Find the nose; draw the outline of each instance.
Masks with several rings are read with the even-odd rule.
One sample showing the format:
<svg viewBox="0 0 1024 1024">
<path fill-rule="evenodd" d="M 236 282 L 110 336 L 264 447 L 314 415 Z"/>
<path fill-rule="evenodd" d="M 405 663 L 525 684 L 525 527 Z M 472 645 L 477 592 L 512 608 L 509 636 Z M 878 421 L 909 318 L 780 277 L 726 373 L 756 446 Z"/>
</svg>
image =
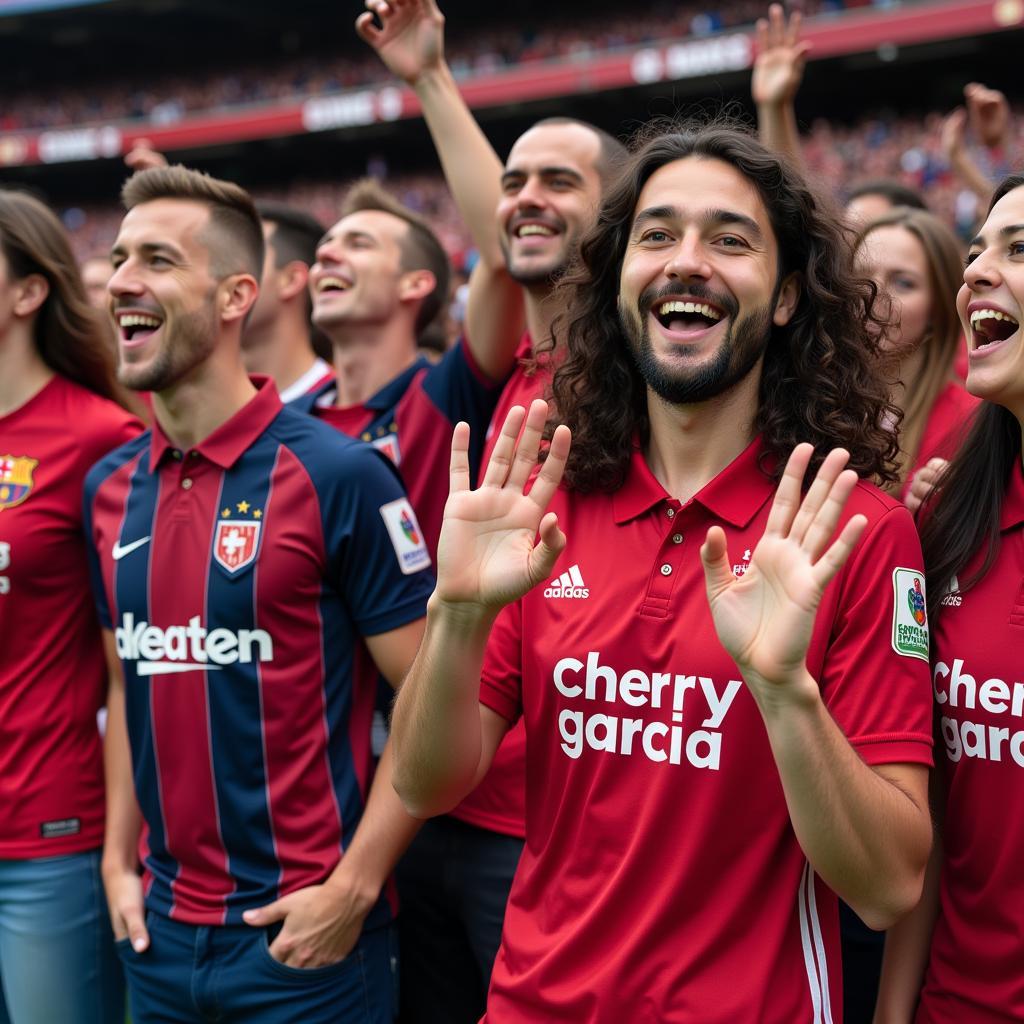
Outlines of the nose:
<svg viewBox="0 0 1024 1024">
<path fill-rule="evenodd" d="M 543 209 L 547 204 L 539 177 L 531 175 L 525 181 L 516 196 L 516 205 L 518 210 Z"/>
<path fill-rule="evenodd" d="M 144 287 L 134 271 L 131 260 L 125 260 L 115 269 L 106 286 L 110 296 L 115 299 L 130 296 L 136 296 L 142 293 Z"/>
<path fill-rule="evenodd" d="M 964 282 L 972 291 L 987 287 L 995 287 L 1000 283 L 1001 279 L 996 261 L 993 257 L 991 249 L 986 249 L 972 260 L 964 269 Z"/>
<path fill-rule="evenodd" d="M 704 247 L 698 232 L 685 232 L 671 252 L 665 268 L 666 276 L 672 280 L 681 281 L 697 279 L 706 280 L 712 276 L 712 270 L 707 260 Z"/>
</svg>

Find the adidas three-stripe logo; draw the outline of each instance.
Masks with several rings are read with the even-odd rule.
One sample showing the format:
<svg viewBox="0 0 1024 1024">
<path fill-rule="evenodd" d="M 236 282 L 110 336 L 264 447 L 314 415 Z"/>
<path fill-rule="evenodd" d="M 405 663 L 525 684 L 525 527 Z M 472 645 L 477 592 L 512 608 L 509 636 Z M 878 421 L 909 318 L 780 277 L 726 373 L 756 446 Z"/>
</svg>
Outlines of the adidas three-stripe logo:
<svg viewBox="0 0 1024 1024">
<path fill-rule="evenodd" d="M 590 591 L 586 586 L 579 568 L 578 564 L 575 564 L 559 576 L 551 580 L 548 586 L 543 592 L 543 596 L 547 598 L 564 598 L 577 599 L 588 598 Z"/>
</svg>

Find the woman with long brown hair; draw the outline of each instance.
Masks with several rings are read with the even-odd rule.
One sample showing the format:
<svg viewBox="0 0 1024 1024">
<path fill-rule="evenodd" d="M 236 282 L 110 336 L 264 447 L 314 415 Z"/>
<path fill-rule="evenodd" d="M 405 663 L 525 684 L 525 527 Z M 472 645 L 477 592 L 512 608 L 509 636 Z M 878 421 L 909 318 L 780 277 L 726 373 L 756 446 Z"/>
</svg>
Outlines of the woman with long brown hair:
<svg viewBox="0 0 1024 1024">
<path fill-rule="evenodd" d="M 123 991 L 99 874 L 104 822 L 103 765 L 96 717 L 106 690 L 106 667 L 100 629 L 91 599 L 82 516 L 82 487 L 88 467 L 110 450 L 137 435 L 142 425 L 115 401 L 117 387 L 101 320 L 88 304 L 66 235 L 56 216 L 38 200 L 18 192 L 0 191 L 0 651 L 0 947 L 0 1022 L 18 1024 L 122 1024 Z"/>
<path fill-rule="evenodd" d="M 1022 436 L 1024 429 L 1024 340 L 1020 328 L 1024 312 L 1024 174 L 1006 178 L 995 192 L 986 221 L 970 246 L 957 305 L 968 339 L 969 365 L 967 388 L 982 401 L 970 434 L 923 507 L 921 534 L 927 572 L 933 684 L 939 740 L 934 797 L 938 836 L 922 904 L 889 940 L 877 1021 L 904 1024 L 983 1024 L 1024 1019 L 1024 892 L 1021 869 L 1024 846 L 1024 507 Z"/>
<path fill-rule="evenodd" d="M 857 268 L 876 284 L 881 308 L 888 321 L 882 335 L 882 351 L 893 360 L 893 401 L 904 413 L 899 428 L 899 479 L 889 489 L 905 500 L 915 473 L 933 458 L 951 458 L 977 403 L 954 374 L 954 363 L 962 335 L 954 300 L 962 278 L 960 247 L 951 231 L 936 217 L 926 210 L 900 207 L 860 228 L 857 240 Z"/>
</svg>

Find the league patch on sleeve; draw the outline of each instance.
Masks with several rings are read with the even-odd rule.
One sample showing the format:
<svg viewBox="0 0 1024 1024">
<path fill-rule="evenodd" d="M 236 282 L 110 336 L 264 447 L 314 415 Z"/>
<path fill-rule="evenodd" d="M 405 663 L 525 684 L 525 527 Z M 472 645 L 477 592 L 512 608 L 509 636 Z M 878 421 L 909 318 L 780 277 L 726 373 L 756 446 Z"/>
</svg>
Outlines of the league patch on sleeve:
<svg viewBox="0 0 1024 1024">
<path fill-rule="evenodd" d="M 423 534 L 408 499 L 402 498 L 380 506 L 380 512 L 386 526 L 402 572 L 408 575 L 429 567 L 431 560 L 424 541 Z"/>
<path fill-rule="evenodd" d="M 924 574 L 920 571 L 898 567 L 893 572 L 894 603 L 893 614 L 892 647 L 897 654 L 929 661 L 929 634 Z"/>
</svg>

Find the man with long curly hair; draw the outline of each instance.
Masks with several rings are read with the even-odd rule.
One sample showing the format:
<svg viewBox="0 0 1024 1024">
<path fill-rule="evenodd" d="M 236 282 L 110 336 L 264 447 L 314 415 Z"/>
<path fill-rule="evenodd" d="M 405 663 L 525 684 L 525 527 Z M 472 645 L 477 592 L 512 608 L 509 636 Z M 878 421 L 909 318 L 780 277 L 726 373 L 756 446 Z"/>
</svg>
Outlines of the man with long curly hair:
<svg viewBox="0 0 1024 1024">
<path fill-rule="evenodd" d="M 889 477 L 895 456 L 886 391 L 865 318 L 870 289 L 851 274 L 849 246 L 835 218 L 796 174 L 742 130 L 715 124 L 677 127 L 653 137 L 635 152 L 581 245 L 581 267 L 565 282 L 567 356 L 552 383 L 560 425 L 552 431 L 546 461 L 530 487 L 547 408 L 541 401 L 509 415 L 479 490 L 469 490 L 466 427 L 454 435 L 451 486 L 425 640 L 394 711 L 395 787 L 416 816 L 446 810 L 481 778 L 509 724 L 522 716 L 527 734 L 527 841 L 511 894 L 488 1000 L 489 1021 L 681 1022 L 785 1024 L 841 1020 L 837 893 L 876 928 L 885 928 L 918 901 L 931 838 L 926 785 L 931 756 L 927 628 L 910 615 L 907 594 L 921 584 L 921 555 L 910 513 L 860 476 Z"/>
</svg>

